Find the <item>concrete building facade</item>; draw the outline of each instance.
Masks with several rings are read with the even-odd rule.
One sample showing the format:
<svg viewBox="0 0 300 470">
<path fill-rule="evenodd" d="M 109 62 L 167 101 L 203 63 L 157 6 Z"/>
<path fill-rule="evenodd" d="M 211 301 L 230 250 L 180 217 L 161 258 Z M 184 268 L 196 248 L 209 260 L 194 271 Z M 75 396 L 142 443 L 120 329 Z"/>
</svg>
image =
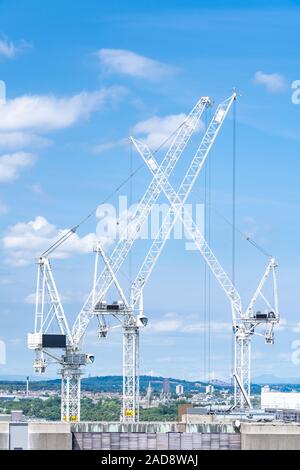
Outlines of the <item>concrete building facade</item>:
<svg viewBox="0 0 300 470">
<path fill-rule="evenodd" d="M 238 429 L 234 427 L 232 423 L 220 423 L 208 422 L 200 424 L 168 423 L 143 423 L 127 425 L 120 423 L 86 422 L 72 424 L 57 422 L 0 422 L 0 449 L 49 450 L 134 450 L 142 449 L 147 450 L 241 450 L 300 450 L 300 424 L 294 423 L 242 423 Z"/>
<path fill-rule="evenodd" d="M 300 410 L 300 392 L 283 392 L 273 391 L 268 388 L 270 387 L 263 387 L 261 391 L 261 409 L 270 409 L 293 410 Z"/>
</svg>

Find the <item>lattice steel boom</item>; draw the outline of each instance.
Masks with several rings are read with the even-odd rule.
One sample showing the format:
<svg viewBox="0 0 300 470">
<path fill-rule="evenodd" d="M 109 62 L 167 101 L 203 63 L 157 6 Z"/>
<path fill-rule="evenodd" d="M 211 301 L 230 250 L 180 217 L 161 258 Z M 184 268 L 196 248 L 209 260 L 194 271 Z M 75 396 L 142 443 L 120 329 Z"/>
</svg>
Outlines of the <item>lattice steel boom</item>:
<svg viewBox="0 0 300 470">
<path fill-rule="evenodd" d="M 118 242 L 110 258 L 110 264 L 115 274 L 118 272 L 134 242 L 138 236 L 141 228 L 148 216 L 161 191 L 156 179 L 153 179 L 135 211 L 132 219 L 125 231 Z M 170 176 L 174 169 L 176 164 L 180 157 L 190 138 L 197 127 L 202 114 L 205 108 L 211 104 L 209 97 L 202 97 L 177 131 L 169 149 L 164 158 L 160 166 L 167 176 Z M 113 281 L 111 273 L 105 268 L 99 276 L 94 291 L 90 294 L 75 321 L 72 331 L 72 336 L 76 344 L 79 345 L 94 314 L 93 309 L 94 309 L 93 298 L 96 304 L 102 299 Z"/>
</svg>

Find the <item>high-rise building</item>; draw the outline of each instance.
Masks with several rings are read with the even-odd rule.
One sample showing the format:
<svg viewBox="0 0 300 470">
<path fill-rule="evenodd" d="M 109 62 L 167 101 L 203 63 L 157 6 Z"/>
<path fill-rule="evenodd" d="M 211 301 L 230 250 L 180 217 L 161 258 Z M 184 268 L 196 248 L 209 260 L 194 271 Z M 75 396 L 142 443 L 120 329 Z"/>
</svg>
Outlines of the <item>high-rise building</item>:
<svg viewBox="0 0 300 470">
<path fill-rule="evenodd" d="M 146 396 L 146 400 L 147 408 L 150 408 L 151 407 L 152 395 L 153 390 L 152 389 L 151 382 L 149 382 L 147 389 Z"/>
<path fill-rule="evenodd" d="M 183 395 L 184 391 L 184 389 L 183 385 L 179 384 L 177 385 L 176 386 L 176 394 L 179 395 Z"/>
<path fill-rule="evenodd" d="M 208 384 L 205 388 L 205 393 L 208 394 L 213 394 L 214 390 L 214 386 L 210 384 Z"/>
<path fill-rule="evenodd" d="M 163 394 L 168 395 L 170 392 L 170 383 L 168 378 L 165 378 L 163 381 L 163 386 L 162 390 Z"/>
</svg>

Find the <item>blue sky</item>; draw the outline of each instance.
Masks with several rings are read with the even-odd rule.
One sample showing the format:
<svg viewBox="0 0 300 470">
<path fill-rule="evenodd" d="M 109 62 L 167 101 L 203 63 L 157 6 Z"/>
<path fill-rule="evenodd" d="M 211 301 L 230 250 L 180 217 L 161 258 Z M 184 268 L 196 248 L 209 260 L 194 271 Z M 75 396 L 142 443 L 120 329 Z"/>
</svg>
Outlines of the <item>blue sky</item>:
<svg viewBox="0 0 300 470">
<path fill-rule="evenodd" d="M 229 96 L 234 86 L 241 93 L 237 103 L 237 224 L 240 230 L 251 233 L 259 244 L 277 258 L 282 326 L 277 330 L 274 347 L 266 346 L 262 338 L 254 339 L 253 376 L 269 373 L 285 377 L 299 375 L 299 366 L 291 361 L 292 345 L 300 336 L 299 296 L 299 128 L 300 106 L 292 103 L 292 82 L 300 78 L 298 33 L 300 17 L 300 2 L 253 2 L 246 9 L 243 2 L 156 1 L 148 2 L 44 1 L 42 9 L 39 1 L 23 2 L 11 0 L 0 2 L 0 79 L 6 83 L 7 103 L 0 106 L 0 236 L 1 338 L 7 345 L 7 363 L 0 366 L 0 374 L 26 374 L 32 371 L 32 353 L 26 349 L 26 334 L 33 329 L 34 305 L 30 303 L 36 280 L 35 258 L 62 230 L 74 225 L 103 200 L 142 162 L 126 141 L 130 133 L 145 139 L 154 149 L 182 120 L 201 96 L 208 95 L 217 103 Z M 169 240 L 145 290 L 145 309 L 151 320 L 141 339 L 141 372 L 200 379 L 204 372 L 204 341 L 208 336 L 204 319 L 204 263 L 198 253 L 185 251 L 184 241 Z M 232 158 L 232 116 L 231 112 L 211 153 L 211 246 L 228 272 L 231 268 L 231 228 L 222 217 L 231 218 Z M 53 259 L 53 268 L 69 320 L 73 321 L 91 287 L 94 258 L 90 248 L 98 219 L 93 217 L 79 229 L 78 237 L 67 249 L 67 259 Z M 231 361 L 230 305 L 213 278 L 211 284 L 211 374 L 228 379 Z M 237 286 L 246 305 L 268 261 L 237 234 Z M 98 343 L 93 322 L 87 335 L 86 348 L 96 354 L 96 362 L 87 372 L 94 374 L 121 374 L 121 345 L 119 332 L 113 333 L 106 343 Z M 150 178 L 146 168 L 138 171 L 130 184 L 125 185 L 119 193 L 135 203 L 147 188 Z M 147 242 L 138 241 L 131 256 L 132 274 L 136 270 L 148 246 Z M 189 202 L 204 203 L 204 172 L 196 184 Z M 172 182 L 178 185 L 189 156 L 188 152 Z M 127 287 L 130 268 L 126 262 L 119 280 Z M 115 195 L 109 202 L 117 206 L 118 200 Z M 47 372 L 55 374 L 55 366 Z"/>
</svg>

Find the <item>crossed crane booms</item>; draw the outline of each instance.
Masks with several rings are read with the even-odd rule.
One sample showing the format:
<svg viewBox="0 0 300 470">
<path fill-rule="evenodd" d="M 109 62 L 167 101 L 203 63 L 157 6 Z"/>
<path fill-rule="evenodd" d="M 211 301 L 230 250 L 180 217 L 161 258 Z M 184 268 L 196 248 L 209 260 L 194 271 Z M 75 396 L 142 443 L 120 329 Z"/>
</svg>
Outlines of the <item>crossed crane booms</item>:
<svg viewBox="0 0 300 470">
<path fill-rule="evenodd" d="M 213 118 L 210 123 L 187 172 L 184 177 L 177 193 L 174 190 L 168 180 L 170 173 L 169 169 L 162 170 L 164 160 L 160 166 L 159 166 L 149 148 L 143 143 L 131 138 L 132 142 L 142 157 L 153 176 L 153 180 L 158 188 L 157 195 L 164 191 L 170 203 L 169 211 L 165 216 L 157 235 L 150 248 L 132 286 L 130 303 L 133 307 L 141 295 L 142 290 L 156 263 L 170 232 L 174 226 L 178 217 L 182 218 L 183 222 L 195 243 L 202 253 L 204 249 L 210 256 L 211 264 L 214 263 L 214 268 L 218 268 L 225 274 L 218 262 L 205 241 L 199 229 L 193 220 L 188 215 L 187 220 L 183 220 L 182 214 L 182 210 L 188 196 L 205 162 L 211 147 L 219 131 L 232 102 L 235 98 L 235 94 L 219 106 Z M 130 227 L 130 232 L 137 232 L 141 225 L 140 222 L 133 217 Z M 112 276 L 112 280 L 118 289 L 116 282 L 115 276 Z M 231 285 L 230 279 L 225 276 L 227 284 Z M 103 317 L 102 322 L 103 328 L 105 328 L 105 319 Z M 194 123 L 193 130 L 195 130 L 197 123 Z M 181 154 L 184 148 L 184 147 L 181 147 Z"/>
<path fill-rule="evenodd" d="M 93 288 L 77 317 L 71 332 L 68 325 L 47 258 L 41 258 L 41 267 L 45 266 L 46 282 L 51 300 L 52 308 L 62 333 L 67 335 L 69 350 L 81 357 L 82 343 L 89 324 L 94 316 L 98 317 L 99 327 L 107 331 L 108 327 L 106 320 L 109 316 L 109 311 L 104 315 L 95 308 L 103 299 L 111 285 L 115 285 L 125 306 L 123 319 L 127 318 L 133 320 L 130 326 L 136 326 L 134 312 L 134 308 L 137 303 L 139 315 L 143 313 L 143 290 L 147 281 L 178 218 L 182 221 L 188 234 L 208 265 L 230 301 L 231 305 L 233 327 L 235 332 L 239 333 L 243 320 L 242 302 L 240 296 L 231 280 L 218 261 L 205 239 L 201 231 L 187 210 L 183 216 L 183 207 L 205 162 L 232 104 L 237 96 L 235 91 L 229 98 L 219 104 L 205 131 L 201 141 L 184 176 L 177 192 L 173 188 L 169 180 L 174 169 L 195 130 L 205 109 L 211 105 L 211 100 L 207 97 L 202 97 L 176 131 L 173 140 L 160 165 L 151 151 L 146 144 L 131 137 L 132 143 L 144 161 L 153 177 L 147 189 L 139 203 L 128 226 L 116 244 L 111 256 L 107 257 L 100 243 L 97 247 Z M 170 205 L 168 210 L 132 285 L 128 301 L 117 279 L 117 274 L 138 235 L 143 224 L 146 220 L 161 193 L 165 194 Z M 264 298 L 261 294 L 262 287 L 270 271 L 267 269 L 265 276 L 262 280 L 253 298 L 251 309 L 259 294 Z M 43 307 L 38 319 L 38 299 L 37 301 L 36 319 L 40 321 L 40 329 L 36 321 L 35 332 L 43 330 Z M 106 265 L 98 277 L 97 269 L 99 253 L 102 257 Z M 80 374 L 75 378 L 80 383 Z M 245 380 L 242 373 L 241 384 Z M 80 385 L 76 392 L 80 394 Z M 80 366 L 86 362 L 84 358 Z M 273 272 L 275 266 L 270 266 Z M 77 401 L 79 410 L 81 405 Z"/>
<path fill-rule="evenodd" d="M 161 190 L 155 178 L 153 178 L 137 207 L 128 228 L 118 241 L 110 257 L 110 265 L 116 275 L 130 250 L 139 233 L 141 227 L 147 218 L 153 206 L 160 194 Z M 202 97 L 196 104 L 186 119 L 177 131 L 172 143 L 160 166 L 165 171 L 167 176 L 170 176 L 188 141 L 196 128 L 198 122 L 203 113 L 204 109 L 212 103 L 208 97 Z M 93 308 L 94 310 L 93 298 L 97 303 L 102 299 L 113 281 L 108 269 L 104 268 L 102 272 L 98 277 L 93 290 L 88 297 L 73 326 L 72 333 L 75 345 L 79 345 L 93 316 Z"/>
</svg>

